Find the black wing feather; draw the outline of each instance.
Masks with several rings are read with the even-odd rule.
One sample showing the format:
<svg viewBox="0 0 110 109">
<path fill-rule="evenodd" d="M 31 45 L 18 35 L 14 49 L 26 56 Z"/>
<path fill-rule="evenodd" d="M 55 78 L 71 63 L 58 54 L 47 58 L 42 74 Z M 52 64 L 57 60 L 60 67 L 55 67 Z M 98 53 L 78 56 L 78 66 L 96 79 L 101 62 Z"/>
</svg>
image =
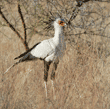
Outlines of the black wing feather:
<svg viewBox="0 0 110 109">
<path fill-rule="evenodd" d="M 42 42 L 39 42 L 36 44 L 31 48 L 27 51 L 23 53 L 19 56 L 14 59 L 14 60 L 20 58 L 24 56 L 28 53 L 39 44 Z"/>
</svg>

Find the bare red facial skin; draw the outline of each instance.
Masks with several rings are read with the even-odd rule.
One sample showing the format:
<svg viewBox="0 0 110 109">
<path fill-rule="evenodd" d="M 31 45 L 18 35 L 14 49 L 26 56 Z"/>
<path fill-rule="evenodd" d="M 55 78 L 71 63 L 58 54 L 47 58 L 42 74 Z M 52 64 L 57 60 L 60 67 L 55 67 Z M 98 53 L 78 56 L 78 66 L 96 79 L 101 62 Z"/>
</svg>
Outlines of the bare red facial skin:
<svg viewBox="0 0 110 109">
<path fill-rule="evenodd" d="M 64 22 L 60 20 L 59 22 L 58 22 L 60 26 L 64 26 L 66 24 Z"/>
</svg>

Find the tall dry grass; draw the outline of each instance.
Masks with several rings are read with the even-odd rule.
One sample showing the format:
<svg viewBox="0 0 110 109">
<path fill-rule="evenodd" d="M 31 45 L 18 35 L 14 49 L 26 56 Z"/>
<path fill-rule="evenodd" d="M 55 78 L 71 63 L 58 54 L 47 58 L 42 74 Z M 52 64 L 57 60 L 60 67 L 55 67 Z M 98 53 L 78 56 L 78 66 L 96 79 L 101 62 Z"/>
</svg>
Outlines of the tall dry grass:
<svg viewBox="0 0 110 109">
<path fill-rule="evenodd" d="M 98 37 L 92 36 L 93 39 L 88 43 L 84 40 L 81 39 L 84 38 L 89 39 L 85 36 L 81 36 L 79 39 L 76 35 L 75 40 L 76 44 L 72 43 L 72 45 L 71 45 L 67 43 L 67 49 L 63 58 L 60 62 L 58 68 L 56 72 L 55 86 L 56 100 L 53 98 L 52 87 L 50 80 L 50 74 L 49 72 L 48 83 L 48 97 L 46 100 L 45 93 L 43 77 L 43 62 L 41 61 L 25 62 L 18 65 L 11 69 L 7 74 L 3 75 L 3 73 L 8 67 L 14 63 L 14 62 L 13 58 L 17 56 L 24 51 L 24 49 L 22 45 L 19 40 L 15 38 L 13 39 L 8 39 L 2 35 L 1 34 L 0 43 L 0 72 L 0 108 L 3 109 L 57 109 L 109 109 L 110 107 L 110 55 L 106 58 L 103 57 L 104 53 L 99 53 L 104 49 L 104 47 L 100 45 L 100 52 L 96 50 L 98 50 L 98 44 L 102 42 L 100 42 L 100 37 Z M 38 37 L 39 36 L 35 35 L 32 40 L 31 46 L 38 41 Z M 14 33 L 12 32 L 10 36 L 14 38 Z M 42 35 L 41 40 L 45 39 Z M 97 38 L 99 38 L 98 42 Z M 50 71 L 51 73 L 51 69 L 50 67 Z"/>
</svg>

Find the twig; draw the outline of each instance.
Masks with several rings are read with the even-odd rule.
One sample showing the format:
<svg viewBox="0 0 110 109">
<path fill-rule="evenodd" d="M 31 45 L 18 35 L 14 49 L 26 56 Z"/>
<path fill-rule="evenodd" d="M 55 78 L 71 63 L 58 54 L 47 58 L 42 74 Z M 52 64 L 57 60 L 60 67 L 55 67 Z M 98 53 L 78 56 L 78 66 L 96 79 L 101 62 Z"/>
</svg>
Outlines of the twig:
<svg viewBox="0 0 110 109">
<path fill-rule="evenodd" d="M 29 48 L 27 43 L 26 40 L 23 39 L 17 30 L 14 28 L 13 25 L 7 20 L 7 18 L 4 16 L 3 12 L 1 11 L 1 7 L 0 7 L 0 14 L 4 20 L 8 25 L 17 34 L 18 37 L 21 41 L 25 47 L 26 50 L 28 50 Z M 25 29 L 26 29 L 26 28 Z M 26 30 L 25 31 L 26 31 Z"/>
<path fill-rule="evenodd" d="M 73 10 L 70 18 L 67 24 L 70 25 L 71 25 L 71 21 L 76 18 L 77 15 L 79 11 L 79 9 L 83 4 L 84 3 L 91 1 L 92 0 L 76 0 L 77 4 L 75 8 Z"/>
<path fill-rule="evenodd" d="M 77 15 L 79 11 L 78 7 L 76 6 L 73 10 L 70 18 L 67 24 L 70 25 L 73 18 L 74 20 Z"/>
<path fill-rule="evenodd" d="M 20 4 L 18 2 L 18 10 L 20 17 L 21 18 L 24 31 L 24 45 L 26 46 L 26 50 L 30 49 L 29 48 L 28 45 L 27 40 L 26 27 L 24 19 L 21 11 Z"/>
<path fill-rule="evenodd" d="M 4 20 L 8 25 L 17 35 L 21 40 L 24 44 L 24 42 L 23 39 L 16 29 L 14 28 L 12 24 L 10 24 L 8 20 L 6 18 L 1 10 L 1 6 L 0 9 L 0 14 Z"/>
</svg>

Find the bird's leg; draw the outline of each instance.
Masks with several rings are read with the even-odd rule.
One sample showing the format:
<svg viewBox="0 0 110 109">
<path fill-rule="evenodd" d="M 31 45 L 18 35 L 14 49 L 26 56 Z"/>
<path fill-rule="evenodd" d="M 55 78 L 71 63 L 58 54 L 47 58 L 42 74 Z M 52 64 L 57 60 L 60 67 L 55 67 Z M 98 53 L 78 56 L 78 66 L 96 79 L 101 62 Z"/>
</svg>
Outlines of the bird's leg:
<svg viewBox="0 0 110 109">
<path fill-rule="evenodd" d="M 47 97 L 47 82 L 45 80 L 44 82 L 46 94 L 46 99 Z"/>
<path fill-rule="evenodd" d="M 60 61 L 53 63 L 53 66 L 51 76 L 51 80 L 53 89 L 53 93 L 55 96 L 54 84 L 55 76 L 55 72 L 57 68 L 57 66 L 59 62 Z"/>
<path fill-rule="evenodd" d="M 47 96 L 47 81 L 48 75 L 49 67 L 51 63 L 49 62 L 44 61 L 44 82 L 46 94 L 46 98 Z"/>
<path fill-rule="evenodd" d="M 55 68 L 56 64 L 54 62 L 53 65 L 51 76 L 51 79 L 53 91 L 54 96 L 55 94 L 54 87 L 54 83 L 53 83 L 55 79 Z"/>
</svg>

